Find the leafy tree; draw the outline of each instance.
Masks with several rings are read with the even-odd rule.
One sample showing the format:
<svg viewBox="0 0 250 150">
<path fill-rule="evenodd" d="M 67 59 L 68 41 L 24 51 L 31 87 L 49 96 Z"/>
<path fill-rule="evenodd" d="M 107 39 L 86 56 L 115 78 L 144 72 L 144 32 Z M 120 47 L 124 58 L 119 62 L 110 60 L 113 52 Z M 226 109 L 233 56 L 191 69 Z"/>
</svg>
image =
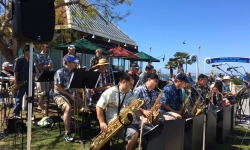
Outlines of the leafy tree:
<svg viewBox="0 0 250 150">
<path fill-rule="evenodd" d="M 65 0 L 55 0 L 56 18 L 56 25 L 64 25 L 66 19 L 64 6 L 76 5 L 78 9 L 77 16 L 75 14 L 75 17 L 83 16 L 79 19 L 86 19 L 87 24 L 88 23 L 88 21 L 86 17 L 84 18 L 85 13 L 91 17 L 96 17 L 94 16 L 98 14 L 97 11 L 101 11 L 108 20 L 116 22 L 122 20 L 130 14 L 130 12 L 129 11 L 123 14 L 123 15 L 118 12 L 120 11 L 115 10 L 116 7 L 124 4 L 131 5 L 131 0 L 89 0 L 89 3 L 85 0 L 72 0 L 68 2 L 65 2 Z M 20 47 L 26 43 L 18 41 L 12 37 L 11 24 L 11 18 L 10 13 L 11 5 L 11 1 L 7 0 L 6 1 L 0 0 L 0 15 L 1 13 L 0 22 L 0 51 L 7 61 L 13 63 L 15 58 L 18 56 L 18 52 L 17 52 Z M 62 31 L 64 32 L 63 36 L 66 36 L 66 39 L 70 37 L 71 31 L 72 30 L 66 30 Z M 87 29 L 87 25 L 82 27 Z"/>
<path fill-rule="evenodd" d="M 168 61 L 166 65 L 165 63 L 164 69 L 165 68 L 170 70 L 170 76 L 171 78 L 173 74 L 173 70 L 177 68 L 177 64 L 173 61 Z"/>
</svg>

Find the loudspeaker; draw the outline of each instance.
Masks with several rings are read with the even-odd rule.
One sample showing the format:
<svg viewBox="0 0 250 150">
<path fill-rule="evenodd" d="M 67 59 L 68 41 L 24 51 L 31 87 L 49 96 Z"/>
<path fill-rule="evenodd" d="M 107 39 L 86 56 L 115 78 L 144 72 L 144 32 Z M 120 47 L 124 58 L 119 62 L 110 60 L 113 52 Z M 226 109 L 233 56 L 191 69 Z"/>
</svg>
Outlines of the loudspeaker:
<svg viewBox="0 0 250 150">
<path fill-rule="evenodd" d="M 48 42 L 52 40 L 54 35 L 55 19 L 55 11 L 54 0 L 12 0 L 12 30 L 14 38 L 18 40 L 27 42 L 44 43 Z"/>
</svg>

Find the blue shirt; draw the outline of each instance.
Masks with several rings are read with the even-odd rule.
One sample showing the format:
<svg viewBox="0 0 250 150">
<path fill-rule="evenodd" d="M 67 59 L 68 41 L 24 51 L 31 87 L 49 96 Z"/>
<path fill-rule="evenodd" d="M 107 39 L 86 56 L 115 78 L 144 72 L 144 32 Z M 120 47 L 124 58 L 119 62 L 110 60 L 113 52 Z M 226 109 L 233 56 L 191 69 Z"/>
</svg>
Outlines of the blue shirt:
<svg viewBox="0 0 250 150">
<path fill-rule="evenodd" d="M 243 82 L 242 84 L 244 85 L 248 85 L 248 83 L 247 83 L 249 80 L 250 79 L 246 76 L 242 76 Z M 245 83 L 244 81 L 245 79 Z"/>
<path fill-rule="evenodd" d="M 29 61 L 26 60 L 24 56 L 25 55 L 23 55 L 19 56 L 19 57 L 15 59 L 14 64 L 14 72 L 18 72 L 18 76 L 17 80 L 18 82 L 21 81 L 29 80 Z M 35 68 L 33 64 L 33 73 L 35 73 Z M 26 85 L 28 85 L 27 83 Z"/>
<path fill-rule="evenodd" d="M 148 90 L 145 84 L 143 85 L 138 87 L 134 89 L 134 92 L 133 90 L 135 97 L 142 99 L 143 101 L 144 99 L 144 104 L 142 105 L 142 109 L 149 110 L 150 110 L 153 105 L 154 105 L 155 101 L 156 100 L 158 96 L 157 92 L 153 90 L 149 91 Z"/>
<path fill-rule="evenodd" d="M 161 103 L 167 105 L 169 105 L 172 109 L 177 110 L 177 111 L 181 109 L 182 99 L 181 100 L 182 94 L 182 90 L 180 89 L 176 89 L 175 84 L 168 84 L 170 85 L 166 85 L 163 89 L 163 94 L 161 98 Z M 161 111 L 163 112 L 166 111 L 166 110 L 161 107 Z"/>
<path fill-rule="evenodd" d="M 229 85 L 227 85 L 224 83 L 223 82 L 222 89 L 222 93 L 227 92 L 231 92 L 230 89 Z"/>
<path fill-rule="evenodd" d="M 63 68 L 60 69 L 56 71 L 56 72 L 54 76 L 54 83 L 56 84 L 60 84 L 61 87 L 67 92 L 71 94 L 72 94 L 76 91 L 75 90 L 74 88 L 69 88 L 70 82 L 71 77 L 73 72 L 69 72 L 69 70 L 68 69 L 63 67 Z M 53 95 L 55 99 L 58 96 L 62 96 L 62 95 L 58 90 L 57 91 L 55 87 L 54 90 L 54 95 Z"/>
</svg>

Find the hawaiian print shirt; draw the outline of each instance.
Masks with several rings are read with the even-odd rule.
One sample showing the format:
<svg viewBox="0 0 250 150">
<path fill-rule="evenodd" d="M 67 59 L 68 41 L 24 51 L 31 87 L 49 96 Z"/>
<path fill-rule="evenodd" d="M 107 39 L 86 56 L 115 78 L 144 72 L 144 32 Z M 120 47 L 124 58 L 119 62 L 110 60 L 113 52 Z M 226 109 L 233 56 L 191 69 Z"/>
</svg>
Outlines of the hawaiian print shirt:
<svg viewBox="0 0 250 150">
<path fill-rule="evenodd" d="M 192 87 L 191 90 L 191 98 L 189 102 L 190 106 L 191 106 L 193 107 L 197 99 L 200 97 L 196 90 Z M 200 89 L 203 91 L 200 93 L 203 98 L 206 99 L 206 95 L 210 92 L 209 86 L 207 85 L 201 86 L 196 83 L 195 86 L 196 84 L 196 89 Z M 201 101 L 204 99 L 200 98 Z"/>
<path fill-rule="evenodd" d="M 69 72 L 69 70 L 65 68 L 60 68 L 62 69 L 57 70 L 54 76 L 54 83 L 56 84 L 60 84 L 61 87 L 67 92 L 71 94 L 72 94 L 76 91 L 75 90 L 74 88 L 69 88 L 70 82 L 71 77 L 73 72 Z M 62 95 L 58 90 L 57 91 L 55 87 L 54 89 L 54 99 L 58 96 L 62 96 Z"/>
<path fill-rule="evenodd" d="M 134 92 L 133 90 L 135 97 L 142 99 L 143 101 L 144 99 L 144 104 L 142 106 L 143 109 L 146 110 L 150 110 L 151 108 L 154 104 L 156 99 L 157 99 L 158 95 L 156 91 L 154 90 L 148 91 L 148 90 L 145 84 L 143 85 L 138 87 L 134 89 Z"/>
<path fill-rule="evenodd" d="M 49 55 L 43 54 L 42 52 L 39 54 L 37 54 L 37 59 L 36 57 L 34 65 L 37 66 L 52 65 L 53 65 L 52 60 Z M 54 69 L 52 68 L 48 70 L 44 69 L 36 69 L 36 74 L 37 80 L 45 70 L 48 71 L 53 71 Z"/>
<path fill-rule="evenodd" d="M 177 110 L 177 111 L 181 109 L 182 101 L 181 96 L 182 98 L 182 90 L 180 89 L 176 89 L 175 84 L 168 84 L 170 85 L 166 85 L 163 89 L 163 93 L 161 99 L 161 103 L 167 105 L 169 105 L 172 109 Z M 163 107 L 161 107 L 161 111 L 163 112 L 166 111 Z"/>
<path fill-rule="evenodd" d="M 98 64 L 99 60 L 100 59 L 102 59 L 95 56 L 90 59 L 90 63 L 91 69 L 94 65 Z"/>
</svg>

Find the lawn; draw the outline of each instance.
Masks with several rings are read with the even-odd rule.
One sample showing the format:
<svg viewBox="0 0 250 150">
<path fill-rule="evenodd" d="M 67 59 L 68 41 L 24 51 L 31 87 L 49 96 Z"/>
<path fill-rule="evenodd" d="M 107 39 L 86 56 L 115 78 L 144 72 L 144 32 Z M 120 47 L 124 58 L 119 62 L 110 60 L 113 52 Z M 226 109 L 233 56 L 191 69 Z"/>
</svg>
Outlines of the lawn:
<svg viewBox="0 0 250 150">
<path fill-rule="evenodd" d="M 80 143 L 66 143 L 63 137 L 63 132 L 62 130 L 62 135 L 59 134 L 59 129 L 58 125 L 55 125 L 52 129 L 48 128 L 42 128 L 37 126 L 33 126 L 32 128 L 32 132 L 31 149 L 34 150 L 77 150 L 82 149 L 82 147 Z M 215 150 L 249 150 L 250 148 L 250 140 L 246 140 L 241 144 L 242 141 L 238 138 L 244 136 L 246 132 L 246 129 L 240 126 L 235 126 L 235 130 L 234 134 L 238 136 L 231 136 L 230 140 L 227 143 L 223 144 L 216 144 L 216 146 Z M 21 143 L 21 136 L 17 136 L 16 145 L 16 147 L 13 146 L 13 140 L 14 135 L 10 135 L 4 138 L 0 136 L 0 150 L 21 149 L 22 144 Z M 90 132 L 83 131 L 83 138 L 84 140 L 88 140 L 85 144 L 86 149 L 89 149 L 89 144 L 90 144 L 89 140 L 96 136 L 99 132 L 98 126 L 97 124 L 92 128 L 94 129 Z M 55 116 L 57 115 L 56 111 L 51 110 L 50 113 L 51 118 L 55 121 L 56 123 L 58 118 Z M 43 117 L 43 115 L 37 112 L 35 112 L 37 122 L 38 121 Z M 23 145 L 25 150 L 27 145 L 26 140 L 27 136 L 24 133 L 24 143 Z M 79 136 L 74 133 L 73 136 L 79 139 Z M 250 131 L 248 134 L 247 132 L 247 137 L 250 137 Z M 4 130 L 0 127 L 0 131 Z M 2 115 L 2 114 L 0 111 L 1 114 L 0 119 Z"/>
</svg>

